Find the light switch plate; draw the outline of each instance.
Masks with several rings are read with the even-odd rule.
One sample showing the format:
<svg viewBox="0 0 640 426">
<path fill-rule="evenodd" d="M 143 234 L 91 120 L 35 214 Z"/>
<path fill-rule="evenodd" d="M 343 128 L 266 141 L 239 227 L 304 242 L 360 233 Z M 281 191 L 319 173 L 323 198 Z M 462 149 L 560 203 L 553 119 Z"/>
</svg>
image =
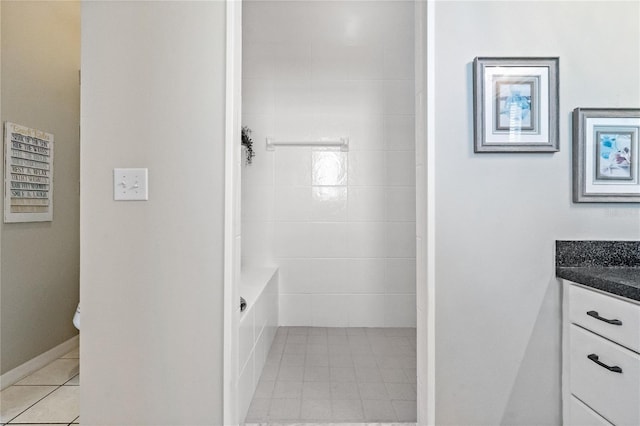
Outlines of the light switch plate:
<svg viewBox="0 0 640 426">
<path fill-rule="evenodd" d="M 114 200 L 118 201 L 123 200 L 148 200 L 148 168 L 114 168 Z"/>
</svg>

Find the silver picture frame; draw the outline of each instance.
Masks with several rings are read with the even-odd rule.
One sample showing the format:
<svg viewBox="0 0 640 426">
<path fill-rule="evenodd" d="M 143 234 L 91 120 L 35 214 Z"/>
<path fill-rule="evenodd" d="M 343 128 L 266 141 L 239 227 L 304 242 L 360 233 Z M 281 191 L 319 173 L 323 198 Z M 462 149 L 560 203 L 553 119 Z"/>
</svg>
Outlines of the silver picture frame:
<svg viewBox="0 0 640 426">
<path fill-rule="evenodd" d="M 559 57 L 475 57 L 473 64 L 474 143 L 474 153 L 534 153 L 559 151 L 559 122 L 558 118 L 559 104 Z"/>
<path fill-rule="evenodd" d="M 640 203 L 640 109 L 624 108 L 575 108 L 573 112 L 573 202 L 578 203 Z"/>
</svg>

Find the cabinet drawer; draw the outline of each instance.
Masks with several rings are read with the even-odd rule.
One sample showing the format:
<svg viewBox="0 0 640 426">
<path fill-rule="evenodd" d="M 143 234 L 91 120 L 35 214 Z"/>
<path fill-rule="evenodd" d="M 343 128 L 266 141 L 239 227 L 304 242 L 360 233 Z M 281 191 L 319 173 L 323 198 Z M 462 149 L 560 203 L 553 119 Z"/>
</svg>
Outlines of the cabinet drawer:
<svg viewBox="0 0 640 426">
<path fill-rule="evenodd" d="M 625 425 L 632 425 L 636 426 L 640 424 L 640 355 L 626 349 L 577 326 L 572 324 L 570 328 L 570 392 L 613 424 L 620 426 Z M 621 372 L 611 371 L 598 362 L 610 367 L 619 367 Z M 593 360 L 588 357 L 598 357 Z"/>
<path fill-rule="evenodd" d="M 588 407 L 574 396 L 571 396 L 569 404 L 570 416 L 570 422 L 567 426 L 612 426 L 612 424 Z"/>
<path fill-rule="evenodd" d="M 640 352 L 640 305 L 618 299 L 570 284 L 569 297 L 570 321 L 618 343 L 636 352 Z"/>
</svg>

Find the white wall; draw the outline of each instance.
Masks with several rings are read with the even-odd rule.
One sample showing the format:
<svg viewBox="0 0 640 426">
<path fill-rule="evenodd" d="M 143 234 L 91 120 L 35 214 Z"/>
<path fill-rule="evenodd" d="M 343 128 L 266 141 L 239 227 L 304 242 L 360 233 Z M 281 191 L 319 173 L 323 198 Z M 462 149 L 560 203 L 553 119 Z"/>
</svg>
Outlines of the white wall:
<svg viewBox="0 0 640 426">
<path fill-rule="evenodd" d="M 92 1 L 82 3 L 81 281 L 82 333 L 81 418 L 84 425 L 209 425 L 222 423 L 224 150 L 225 84 L 225 2 L 128 2 Z M 113 202 L 113 167 L 149 167 L 149 202 Z"/>
<path fill-rule="evenodd" d="M 243 12 L 243 123 L 252 129 L 256 153 L 254 164 L 243 168 L 243 261 L 244 265 L 277 264 L 280 268 L 280 316 L 282 325 L 347 326 L 415 326 L 415 161 L 414 110 L 414 4 L 410 1 L 371 1 L 309 2 L 246 1 Z M 265 151 L 265 137 L 272 137 L 278 140 L 310 140 L 349 136 L 350 152 L 294 147 L 279 147 L 273 152 Z"/>
<path fill-rule="evenodd" d="M 2 256 L 1 263 L 1 286 L 0 373 L 4 374 L 75 336 L 77 332 L 71 322 L 79 297 L 79 131 L 80 7 L 79 2 L 59 1 L 2 1 L 1 46 L 2 123 L 9 121 L 55 134 L 55 145 L 53 222 L 31 223 L 0 223 Z M 5 164 L 0 153 L 0 163 Z"/>
<path fill-rule="evenodd" d="M 558 239 L 640 239 L 640 208 L 636 205 L 571 203 L 571 111 L 576 107 L 636 107 L 640 106 L 640 6 L 638 2 L 514 2 L 437 2 L 436 6 L 435 111 L 436 185 L 436 388 L 436 424 L 531 425 L 560 425 L 560 287 L 554 275 L 554 241 Z M 560 56 L 560 152 L 553 154 L 474 154 L 472 147 L 472 61 L 475 56 Z"/>
</svg>

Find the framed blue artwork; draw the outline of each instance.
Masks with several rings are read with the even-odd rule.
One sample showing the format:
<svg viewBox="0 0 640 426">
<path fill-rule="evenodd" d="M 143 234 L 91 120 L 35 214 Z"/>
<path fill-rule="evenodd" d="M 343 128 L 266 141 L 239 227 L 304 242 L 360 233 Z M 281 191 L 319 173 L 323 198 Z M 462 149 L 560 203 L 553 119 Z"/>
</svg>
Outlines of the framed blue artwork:
<svg viewBox="0 0 640 426">
<path fill-rule="evenodd" d="M 573 202 L 640 202 L 640 173 L 639 164 L 640 109 L 612 108 L 614 109 L 576 108 L 573 113 Z"/>
<path fill-rule="evenodd" d="M 475 57 L 473 66 L 474 100 L 474 153 L 503 152 L 555 152 L 559 150 L 558 133 L 558 87 L 559 58 L 503 58 Z"/>
</svg>

